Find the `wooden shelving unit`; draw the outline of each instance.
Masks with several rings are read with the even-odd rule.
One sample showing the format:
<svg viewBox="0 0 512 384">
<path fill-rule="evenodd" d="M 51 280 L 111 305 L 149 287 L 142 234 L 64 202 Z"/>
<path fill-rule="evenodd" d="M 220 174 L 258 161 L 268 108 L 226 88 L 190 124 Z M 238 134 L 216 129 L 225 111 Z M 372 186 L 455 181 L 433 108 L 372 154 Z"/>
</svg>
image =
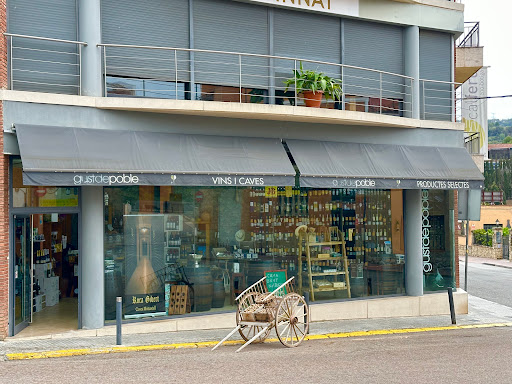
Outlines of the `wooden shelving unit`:
<svg viewBox="0 0 512 384">
<path fill-rule="evenodd" d="M 306 274 L 308 279 L 308 283 L 311 301 L 315 301 L 315 292 L 327 292 L 343 290 L 347 290 L 348 297 L 351 298 L 348 265 L 345 242 L 345 234 L 341 232 L 338 228 L 331 227 L 331 233 L 334 231 L 336 239 L 341 239 L 338 241 L 324 241 L 318 242 L 310 240 L 310 234 L 305 231 L 299 236 L 299 266 L 305 260 L 307 264 Z M 330 277 L 333 281 L 331 280 L 332 286 L 320 287 L 315 287 L 315 278 L 319 277 Z M 326 247 L 329 247 L 330 254 L 336 252 L 341 253 L 341 257 L 321 257 L 313 256 L 321 253 L 325 254 Z M 312 270 L 312 264 L 316 265 L 323 264 L 326 268 L 325 272 L 316 272 Z M 299 286 L 302 290 L 303 283 L 302 268 L 299 268 Z M 340 261 L 342 262 L 342 270 L 331 271 Z M 344 277 L 341 281 L 339 277 Z M 336 283 L 341 283 L 338 287 Z"/>
</svg>

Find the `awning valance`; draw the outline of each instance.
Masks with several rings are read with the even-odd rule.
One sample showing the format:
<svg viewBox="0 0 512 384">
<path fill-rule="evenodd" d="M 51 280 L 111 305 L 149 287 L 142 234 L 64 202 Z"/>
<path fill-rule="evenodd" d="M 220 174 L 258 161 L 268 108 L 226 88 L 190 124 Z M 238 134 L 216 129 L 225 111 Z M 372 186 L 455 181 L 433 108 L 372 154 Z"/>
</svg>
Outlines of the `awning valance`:
<svg viewBox="0 0 512 384">
<path fill-rule="evenodd" d="M 25 185 L 75 186 L 96 185 L 124 186 L 131 185 L 222 186 L 295 186 L 295 171 L 279 139 L 244 137 L 196 135 L 141 131 L 108 130 L 15 124 L 23 166 L 23 180 Z"/>
<path fill-rule="evenodd" d="M 483 189 L 483 176 L 468 153 L 465 148 L 431 147 L 381 144 L 346 143 L 338 142 L 287 140 L 287 145 L 300 172 L 300 186 L 305 187 L 327 188 L 422 189 Z"/>
</svg>

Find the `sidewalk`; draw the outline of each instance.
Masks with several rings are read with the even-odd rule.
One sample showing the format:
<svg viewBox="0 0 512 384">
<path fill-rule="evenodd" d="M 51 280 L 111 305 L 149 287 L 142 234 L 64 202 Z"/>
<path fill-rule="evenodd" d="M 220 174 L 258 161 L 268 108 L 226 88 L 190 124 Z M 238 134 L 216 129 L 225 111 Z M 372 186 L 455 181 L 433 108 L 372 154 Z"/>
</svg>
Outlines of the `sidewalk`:
<svg viewBox="0 0 512 384">
<path fill-rule="evenodd" d="M 468 263 L 472 263 L 489 265 L 506 268 L 512 269 L 512 262 L 508 260 L 504 259 L 496 259 L 484 258 L 474 257 L 468 256 Z M 459 262 L 460 262 L 464 263 L 465 259 L 465 255 L 459 255 Z"/>
<path fill-rule="evenodd" d="M 115 350 L 116 336 L 80 337 L 80 331 L 67 337 L 42 339 L 27 338 L 9 339 L 0 343 L 0 360 L 14 358 L 8 354 L 50 351 L 63 351 L 60 356 L 105 353 L 138 350 L 132 347 L 146 346 L 138 349 L 165 349 L 185 347 L 198 347 L 197 343 L 220 341 L 229 331 L 228 329 L 218 329 L 214 330 L 205 330 L 123 335 L 123 345 L 129 348 Z M 451 327 L 451 321 L 450 316 L 425 316 L 419 317 L 386 318 L 321 322 L 310 323 L 310 335 L 312 340 L 317 335 L 326 335 L 326 337 L 345 337 L 370 335 L 372 331 L 380 331 L 379 334 L 427 331 L 445 329 L 440 327 Z M 469 295 L 469 315 L 457 315 L 457 326 L 469 327 L 484 324 L 491 326 L 512 326 L 512 308 L 508 307 Z M 240 341 L 240 336 L 236 334 L 231 339 Z M 271 332 L 270 338 L 275 338 L 275 333 Z M 208 343 L 201 346 L 210 346 Z"/>
</svg>

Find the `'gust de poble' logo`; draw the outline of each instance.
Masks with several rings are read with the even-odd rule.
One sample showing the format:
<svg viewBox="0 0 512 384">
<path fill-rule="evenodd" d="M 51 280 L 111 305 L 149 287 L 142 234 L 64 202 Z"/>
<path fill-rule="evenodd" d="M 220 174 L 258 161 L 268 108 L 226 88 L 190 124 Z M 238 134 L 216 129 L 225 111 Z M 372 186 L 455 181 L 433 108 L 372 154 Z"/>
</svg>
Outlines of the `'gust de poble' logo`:
<svg viewBox="0 0 512 384">
<path fill-rule="evenodd" d="M 75 185 L 133 185 L 139 183 L 139 177 L 135 175 L 122 173 L 118 175 L 101 175 L 103 174 L 89 175 L 90 174 L 82 175 L 78 174 L 74 176 L 73 180 Z"/>
</svg>

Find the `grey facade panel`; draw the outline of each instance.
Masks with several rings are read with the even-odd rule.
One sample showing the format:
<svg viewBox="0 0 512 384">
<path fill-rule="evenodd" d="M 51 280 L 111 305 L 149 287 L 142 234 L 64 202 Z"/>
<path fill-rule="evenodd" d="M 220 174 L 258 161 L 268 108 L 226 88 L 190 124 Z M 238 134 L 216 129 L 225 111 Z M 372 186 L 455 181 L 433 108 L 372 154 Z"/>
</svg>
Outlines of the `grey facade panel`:
<svg viewBox="0 0 512 384">
<path fill-rule="evenodd" d="M 304 12 L 274 9 L 274 55 L 279 56 L 308 59 L 333 63 L 341 63 L 341 23 L 340 18 Z M 294 62 L 286 60 L 275 60 L 276 90 L 283 89 L 283 80 L 293 77 Z M 332 77 L 341 78 L 341 71 L 340 67 L 303 62 L 304 68 L 321 71 Z"/>
<path fill-rule="evenodd" d="M 71 94 L 77 94 L 79 82 L 78 49 L 75 44 L 70 44 L 20 38 L 12 38 L 12 63 L 13 89 L 17 90 Z M 8 33 L 67 40 L 77 41 L 77 9 L 75 0 L 9 0 L 7 5 L 8 15 Z"/>
<path fill-rule="evenodd" d="M 344 20 L 344 64 L 399 74 L 404 74 L 403 35 L 403 27 L 366 22 L 358 20 Z M 405 84 L 402 78 L 389 75 L 382 75 L 382 83 L 380 73 L 351 69 L 347 69 L 344 77 L 346 94 L 368 97 L 380 97 L 381 84 L 383 91 L 382 96 L 391 99 L 404 99 Z"/>
<path fill-rule="evenodd" d="M 363 129 L 356 125 L 328 124 L 282 121 L 229 118 L 205 116 L 170 115 L 163 113 L 153 113 L 129 111 L 103 110 L 94 108 L 71 106 L 4 101 L 4 127 L 21 124 L 61 126 L 62 127 L 77 127 L 113 130 L 155 131 L 173 133 L 232 136 L 253 136 L 273 138 L 298 139 L 319 141 L 334 141 L 358 143 L 377 143 L 423 146 L 452 147 L 463 146 L 463 131 L 422 128 L 408 129 L 381 126 L 367 126 Z"/>
<path fill-rule="evenodd" d="M 121 5 L 117 0 L 101 0 L 102 43 L 114 44 L 184 48 L 189 48 L 189 0 L 152 0 L 144 2 L 133 0 L 124 0 Z M 168 51 L 133 48 L 107 48 L 107 74 L 113 76 L 130 77 L 168 81 L 175 81 L 176 75 L 175 56 L 174 51 Z M 189 53 L 177 51 L 178 81 L 188 81 L 190 73 Z"/>
<path fill-rule="evenodd" d="M 224 0 L 194 0 L 193 7 L 195 49 L 200 49 L 269 55 L 268 7 L 265 7 Z M 213 54 L 209 53 L 195 53 L 195 83 L 232 86 L 240 87 L 240 64 L 238 55 Z M 249 57 L 242 57 L 242 87 L 249 88 L 264 89 L 268 87 L 269 66 L 269 60 L 265 58 Z"/>
<path fill-rule="evenodd" d="M 452 59 L 451 34 L 432 31 L 420 30 L 420 78 L 424 79 L 448 82 L 452 81 L 451 71 Z M 431 82 L 423 82 L 420 84 L 421 112 L 421 118 L 428 120 L 441 120 L 450 121 L 452 110 L 452 86 L 448 84 L 443 84 Z"/>
</svg>

